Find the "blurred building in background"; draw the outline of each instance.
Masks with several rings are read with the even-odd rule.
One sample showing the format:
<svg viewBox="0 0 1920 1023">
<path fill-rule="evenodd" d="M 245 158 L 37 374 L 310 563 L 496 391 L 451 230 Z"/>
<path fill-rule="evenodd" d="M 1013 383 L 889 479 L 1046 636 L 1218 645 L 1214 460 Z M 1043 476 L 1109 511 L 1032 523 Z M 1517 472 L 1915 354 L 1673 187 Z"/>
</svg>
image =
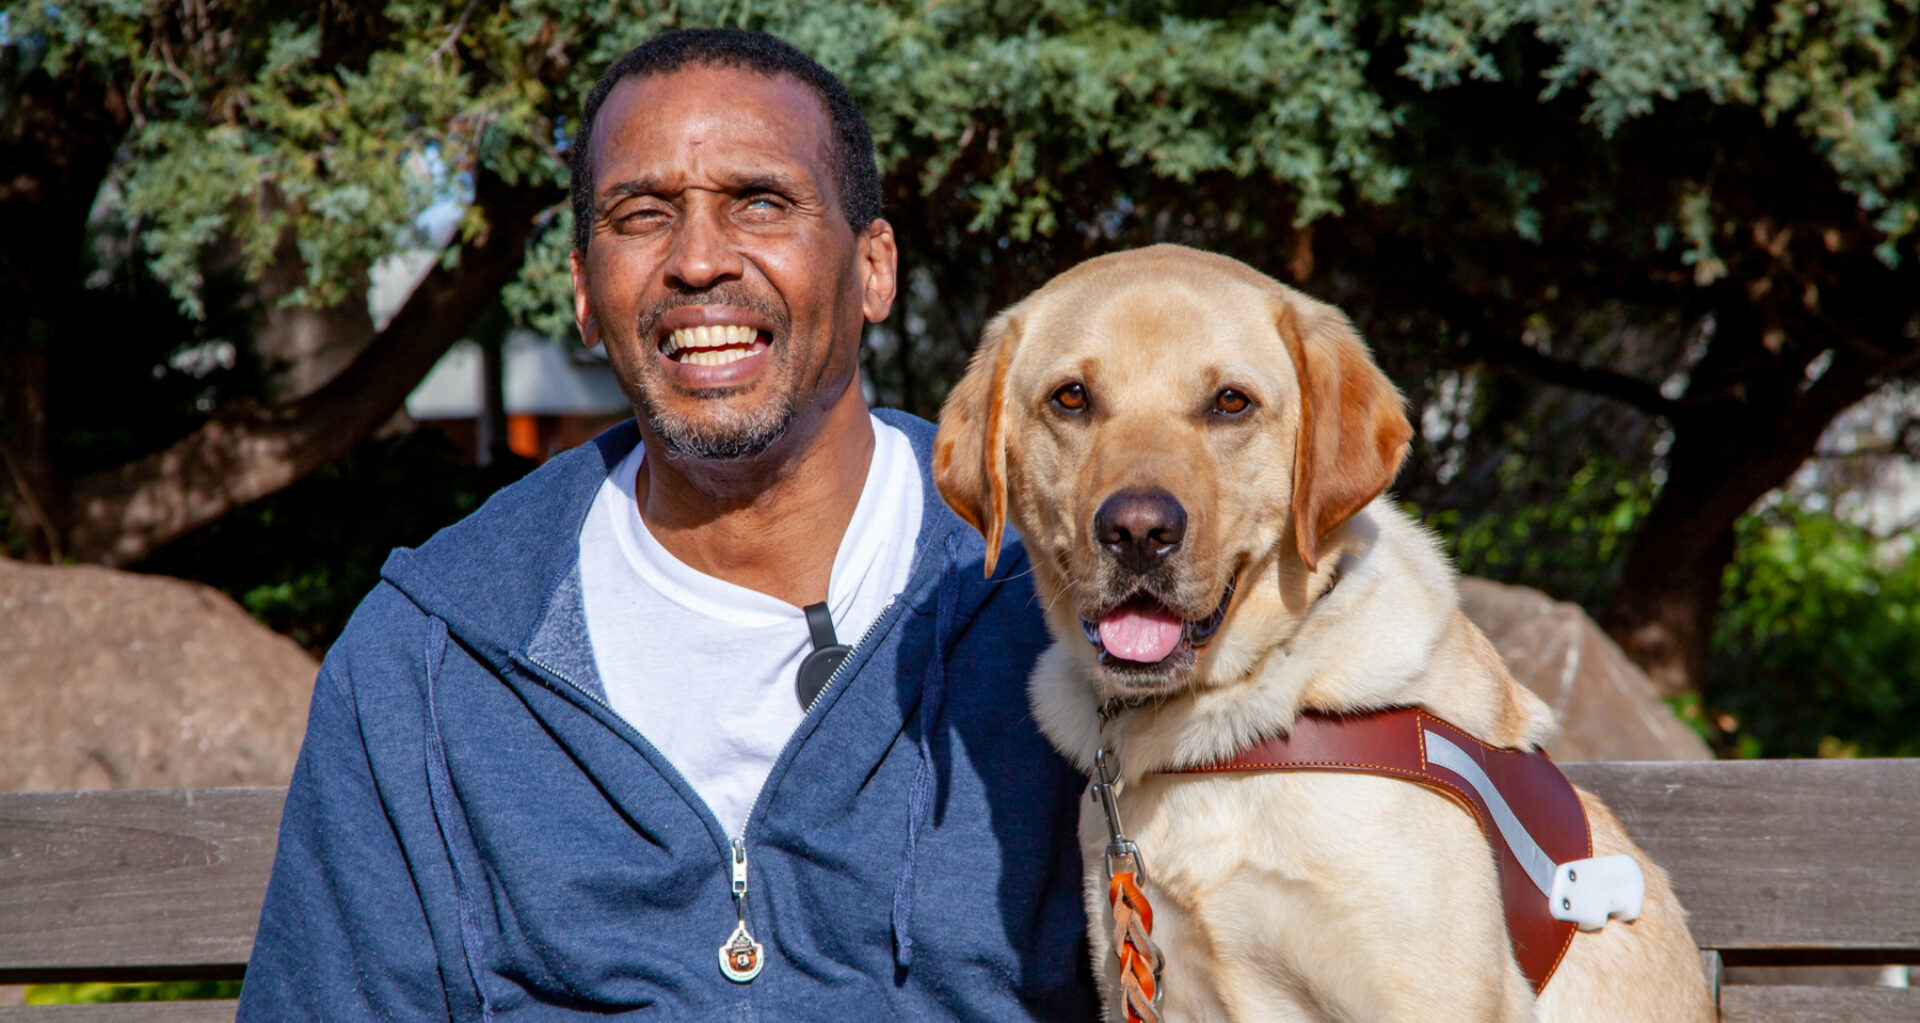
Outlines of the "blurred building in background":
<svg viewBox="0 0 1920 1023">
<path fill-rule="evenodd" d="M 632 415 L 631 406 L 620 390 L 607 361 L 598 352 L 515 327 L 494 347 L 468 340 L 455 344 L 405 401 L 408 415 L 420 425 L 442 431 L 483 465 L 501 449 L 539 462 L 590 439 L 606 428 Z"/>
</svg>

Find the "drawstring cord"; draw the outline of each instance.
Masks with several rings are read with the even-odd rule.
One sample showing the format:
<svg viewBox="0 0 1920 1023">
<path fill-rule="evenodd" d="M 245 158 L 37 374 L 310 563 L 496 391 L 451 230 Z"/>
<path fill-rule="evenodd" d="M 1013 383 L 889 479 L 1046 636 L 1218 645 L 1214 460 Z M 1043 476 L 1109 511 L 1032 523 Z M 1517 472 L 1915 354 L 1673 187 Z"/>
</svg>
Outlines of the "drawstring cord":
<svg viewBox="0 0 1920 1023">
<path fill-rule="evenodd" d="M 446 624 L 438 617 L 429 617 L 425 653 L 425 695 L 428 723 L 426 738 L 427 768 L 432 810 L 446 850 L 455 888 L 461 938 L 470 980 L 479 1003 L 480 1019 L 489 1022 L 493 1017 L 491 1002 L 480 982 L 475 963 L 481 946 L 480 925 L 469 882 L 455 852 L 449 824 L 458 812 L 437 716 L 436 685 L 445 655 L 448 639 Z"/>
<path fill-rule="evenodd" d="M 917 739 L 918 761 L 909 796 L 909 823 L 906 848 L 894 895 L 892 917 L 896 964 L 899 969 L 908 969 L 913 959 L 911 924 L 916 881 L 917 836 L 928 818 L 932 801 L 935 774 L 931 745 L 937 719 L 943 706 L 948 635 L 956 604 L 958 584 L 954 576 L 956 539 L 950 535 L 946 542 L 947 569 L 939 583 L 933 653 L 923 677 L 919 733 Z"/>
</svg>

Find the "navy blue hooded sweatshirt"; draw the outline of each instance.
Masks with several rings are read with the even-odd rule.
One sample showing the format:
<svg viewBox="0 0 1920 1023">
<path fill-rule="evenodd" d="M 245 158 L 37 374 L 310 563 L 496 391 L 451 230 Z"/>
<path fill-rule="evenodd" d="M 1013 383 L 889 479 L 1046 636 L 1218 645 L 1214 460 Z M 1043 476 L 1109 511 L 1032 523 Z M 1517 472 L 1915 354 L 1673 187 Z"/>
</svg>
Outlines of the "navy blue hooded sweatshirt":
<svg viewBox="0 0 1920 1023">
<path fill-rule="evenodd" d="M 1018 541 L 1010 536 L 994 577 L 982 579 L 983 542 L 939 501 L 929 473 L 932 425 L 905 415 L 880 413 L 914 442 L 927 499 L 910 581 L 845 661 L 776 760 L 744 830 L 747 927 L 764 948 L 762 972 L 747 984 L 723 977 L 718 954 L 737 924 L 731 837 L 672 766 L 604 702 L 579 604 L 578 534 L 598 486 L 639 437 L 631 422 L 557 458 L 416 550 L 398 549 L 322 666 L 281 826 L 278 852 L 241 1000 L 241 1020 L 550 1020 L 613 1017 L 734 1020 L 1092 1019 L 1075 823 L 1085 781 L 1047 746 L 1029 716 L 1024 679 L 1046 640 Z M 661 677 L 662 686 L 728 685 L 726 678 Z"/>
</svg>

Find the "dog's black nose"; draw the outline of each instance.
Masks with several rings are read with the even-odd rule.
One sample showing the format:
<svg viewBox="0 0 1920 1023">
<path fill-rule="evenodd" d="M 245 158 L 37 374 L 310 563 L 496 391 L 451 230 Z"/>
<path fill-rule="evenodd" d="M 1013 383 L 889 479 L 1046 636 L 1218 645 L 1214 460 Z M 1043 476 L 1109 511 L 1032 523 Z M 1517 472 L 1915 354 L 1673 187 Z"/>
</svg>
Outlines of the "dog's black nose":
<svg viewBox="0 0 1920 1023">
<path fill-rule="evenodd" d="M 1183 506 L 1170 494 L 1156 488 L 1119 491 L 1104 501 L 1094 516 L 1094 529 L 1097 540 L 1129 570 L 1141 572 L 1154 568 L 1179 547 L 1184 537 L 1186 518 Z"/>
</svg>

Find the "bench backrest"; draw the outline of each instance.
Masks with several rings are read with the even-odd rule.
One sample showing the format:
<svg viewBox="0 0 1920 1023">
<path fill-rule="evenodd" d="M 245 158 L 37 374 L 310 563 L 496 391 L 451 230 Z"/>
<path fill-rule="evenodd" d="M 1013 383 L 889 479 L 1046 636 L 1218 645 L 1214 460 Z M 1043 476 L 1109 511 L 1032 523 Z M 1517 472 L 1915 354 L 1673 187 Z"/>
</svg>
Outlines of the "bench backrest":
<svg viewBox="0 0 1920 1023">
<path fill-rule="evenodd" d="M 1602 798 L 1652 859 L 1664 868 L 1689 915 L 1689 928 L 1717 977 L 1718 967 L 1920 964 L 1920 759 L 1738 761 L 1694 763 L 1581 763 L 1562 765 L 1571 780 Z M 1920 990 L 1879 987 L 1810 987 L 1736 984 L 1720 987 L 1721 1016 L 1728 1023 L 1843 1020 L 1864 1023 L 1920 1020 Z"/>
<path fill-rule="evenodd" d="M 1642 847 L 1671 875 L 1699 944 L 1726 965 L 1920 964 L 1920 760 L 1565 764 L 1573 782 L 1603 797 Z M 0 794 L 0 983 L 240 977 L 243 971 L 269 869 L 284 789 L 257 788 Z M 1920 1020 L 1920 989 L 1729 986 L 1722 988 L 1722 1018 L 1727 1021 Z M 45 1017 L 80 1023 L 138 1018 L 185 1023 L 232 1018 L 232 1002 L 173 1006 L 100 1006 L 90 1010 L 0 1008 L 4 1023 Z"/>
<path fill-rule="evenodd" d="M 243 974 L 270 868 L 285 790 L 281 788 L 229 788 L 223 789 L 0 793 L 0 984 L 240 978 Z M 234 1018 L 234 1002 L 182 1002 L 47 1008 L 0 1008 L 0 1020 L 17 1023 L 43 1018 L 74 1023 L 150 1020 L 160 1023 L 203 1023 Z"/>
</svg>

